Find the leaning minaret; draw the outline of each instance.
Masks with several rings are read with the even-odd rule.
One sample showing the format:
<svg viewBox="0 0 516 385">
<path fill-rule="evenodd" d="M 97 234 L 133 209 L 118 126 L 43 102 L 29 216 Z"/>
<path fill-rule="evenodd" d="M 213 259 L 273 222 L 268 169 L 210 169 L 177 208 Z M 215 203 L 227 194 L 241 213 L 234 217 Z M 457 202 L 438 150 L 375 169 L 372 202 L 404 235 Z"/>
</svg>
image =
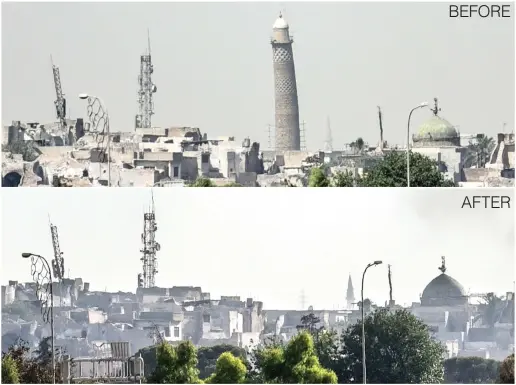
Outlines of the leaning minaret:
<svg viewBox="0 0 516 385">
<path fill-rule="evenodd" d="M 275 150 L 300 150 L 300 136 L 299 113 L 297 89 L 294 63 L 292 47 L 293 40 L 289 33 L 289 25 L 280 13 L 279 17 L 273 25 L 273 34 L 271 39 L 271 43 L 273 51 L 273 60 L 275 87 Z"/>
</svg>

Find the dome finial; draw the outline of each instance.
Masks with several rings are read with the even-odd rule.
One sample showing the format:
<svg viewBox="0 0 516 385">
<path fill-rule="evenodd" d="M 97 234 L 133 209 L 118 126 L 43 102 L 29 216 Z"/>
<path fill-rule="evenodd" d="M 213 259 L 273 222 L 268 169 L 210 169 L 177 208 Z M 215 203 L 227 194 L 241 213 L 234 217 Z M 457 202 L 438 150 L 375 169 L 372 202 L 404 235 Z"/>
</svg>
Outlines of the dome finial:
<svg viewBox="0 0 516 385">
<path fill-rule="evenodd" d="M 282 13 L 280 10 L 279 14 L 279 18 L 282 18 Z"/>
<path fill-rule="evenodd" d="M 432 109 L 433 112 L 435 116 L 437 116 L 439 111 L 441 111 L 441 110 L 438 106 L 438 99 L 436 98 L 434 98 L 434 109 Z"/>
<path fill-rule="evenodd" d="M 439 266 L 439 270 L 444 274 L 446 271 L 445 260 L 445 256 L 443 256 L 441 257 L 442 263 L 440 268 Z"/>
</svg>

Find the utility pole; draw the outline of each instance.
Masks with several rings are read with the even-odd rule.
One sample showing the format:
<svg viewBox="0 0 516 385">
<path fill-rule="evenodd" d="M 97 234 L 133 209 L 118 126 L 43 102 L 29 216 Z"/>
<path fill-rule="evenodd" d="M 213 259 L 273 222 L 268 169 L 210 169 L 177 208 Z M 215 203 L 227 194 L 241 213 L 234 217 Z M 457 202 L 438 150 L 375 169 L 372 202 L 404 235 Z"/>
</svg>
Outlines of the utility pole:
<svg viewBox="0 0 516 385">
<path fill-rule="evenodd" d="M 389 303 L 389 307 L 392 306 L 393 302 L 392 289 L 392 281 L 391 270 L 391 266 L 389 263 L 388 268 L 388 273 L 389 291 L 389 299 L 390 299 Z"/>
<path fill-rule="evenodd" d="M 380 133 L 380 149 L 383 150 L 384 146 L 383 129 L 382 120 L 382 116 L 381 107 L 379 106 L 377 106 L 378 110 L 379 123 Z"/>
</svg>

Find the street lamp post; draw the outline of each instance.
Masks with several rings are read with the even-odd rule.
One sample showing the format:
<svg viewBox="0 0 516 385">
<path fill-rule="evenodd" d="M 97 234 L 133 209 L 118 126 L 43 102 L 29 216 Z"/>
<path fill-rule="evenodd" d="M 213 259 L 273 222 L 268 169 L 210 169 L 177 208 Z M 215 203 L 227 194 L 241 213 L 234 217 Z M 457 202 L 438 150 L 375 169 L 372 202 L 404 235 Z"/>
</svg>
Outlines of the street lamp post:
<svg viewBox="0 0 516 385">
<path fill-rule="evenodd" d="M 365 335 L 364 312 L 364 280 L 366 272 L 371 266 L 376 266 L 381 264 L 384 262 L 378 260 L 371 263 L 369 263 L 364 270 L 362 278 L 361 289 L 361 309 L 362 331 L 362 357 L 363 379 L 363 384 L 366 384 L 366 356 L 365 339 Z"/>
<path fill-rule="evenodd" d="M 410 187 L 410 122 L 412 113 L 416 110 L 420 108 L 422 108 L 428 106 L 428 102 L 423 102 L 417 106 L 412 109 L 409 114 L 408 120 L 407 133 L 407 187 Z"/>
<path fill-rule="evenodd" d="M 110 134 L 109 115 L 106 107 L 101 98 L 83 93 L 79 94 L 79 98 L 83 100 L 87 99 L 88 103 L 88 114 L 90 121 L 93 125 L 98 134 L 98 127 L 101 121 L 103 122 L 103 126 L 102 131 L 103 135 L 107 135 L 108 178 L 108 187 L 111 187 L 111 169 L 110 165 L 111 161 L 111 141 Z M 97 103 L 98 106 L 97 111 L 94 111 L 94 107 Z"/>
<path fill-rule="evenodd" d="M 38 298 L 41 302 L 41 307 L 44 323 L 50 323 L 51 331 L 51 342 L 52 372 L 53 384 L 56 384 L 55 373 L 55 351 L 54 342 L 55 338 L 54 333 L 54 314 L 53 291 L 52 271 L 48 262 L 45 258 L 40 255 L 29 253 L 22 253 L 22 258 L 31 258 L 31 273 L 36 285 L 36 293 Z M 38 270 L 38 261 L 42 262 Z M 50 299 L 50 304 L 48 303 Z"/>
</svg>

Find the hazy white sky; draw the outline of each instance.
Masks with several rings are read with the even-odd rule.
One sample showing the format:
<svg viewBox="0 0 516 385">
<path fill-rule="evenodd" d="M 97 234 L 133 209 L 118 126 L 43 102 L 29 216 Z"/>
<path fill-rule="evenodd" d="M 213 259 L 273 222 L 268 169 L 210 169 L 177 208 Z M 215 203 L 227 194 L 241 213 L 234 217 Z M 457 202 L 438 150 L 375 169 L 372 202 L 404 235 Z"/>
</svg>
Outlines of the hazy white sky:
<svg viewBox="0 0 516 385">
<path fill-rule="evenodd" d="M 301 119 L 307 122 L 307 145 L 310 150 L 322 148 L 326 133 L 326 117 L 330 115 L 334 148 L 339 148 L 360 136 L 371 143 L 378 143 L 379 135 L 376 105 L 383 107 L 385 139 L 392 143 L 404 143 L 408 112 L 418 103 L 439 96 L 443 116 L 465 133 L 485 132 L 493 137 L 507 122 L 506 133 L 514 129 L 514 19 L 449 18 L 448 3 L 429 3 L 291 3 L 266 2 L 256 3 L 2 3 L 2 123 L 9 123 L 13 120 L 51 121 L 54 117 L 54 91 L 50 55 L 59 67 L 71 117 L 85 116 L 85 102 L 77 99 L 77 94 L 85 92 L 103 97 L 109 110 L 112 130 L 132 131 L 137 110 L 137 77 L 139 73 L 139 57 L 147 47 L 147 27 L 151 34 L 155 84 L 159 87 L 155 99 L 156 114 L 153 121 L 156 126 L 197 126 L 212 136 L 233 135 L 240 139 L 247 136 L 267 147 L 266 125 L 274 122 L 274 90 L 271 48 L 269 42 L 272 25 L 280 10 L 284 11 L 295 40 L 294 51 L 298 85 Z M 418 111 L 413 117 L 413 129 L 430 115 L 430 111 Z"/>
<path fill-rule="evenodd" d="M 154 191 L 158 226 L 157 239 L 160 244 L 158 286 L 190 285 L 199 286 L 216 298 L 222 295 L 252 296 L 265 302 L 265 308 L 299 308 L 302 288 L 306 296 L 306 304 L 330 309 L 345 303 L 348 274 L 352 275 L 356 297 L 360 295 L 361 274 L 367 263 L 381 258 L 385 264 L 368 270 L 364 294 L 380 304 L 388 299 L 387 263 L 392 264 L 394 297 L 400 304 L 416 301 L 427 283 L 437 275 L 442 255 L 447 257 L 448 273 L 473 293 L 493 291 L 503 293 L 513 289 L 514 273 L 514 209 L 460 209 L 465 194 L 473 194 L 472 190 L 452 189 L 173 189 L 162 188 Z M 91 284 L 91 290 L 134 291 L 141 268 L 140 255 L 144 207 L 149 205 L 151 194 L 150 189 L 2 189 L 2 285 L 9 280 L 30 281 L 30 263 L 19 256 L 23 252 L 32 252 L 51 258 L 53 254 L 47 215 L 58 227 L 66 269 L 72 277 L 81 277 Z M 502 190 L 481 189 L 481 194 L 498 193 Z"/>
</svg>

